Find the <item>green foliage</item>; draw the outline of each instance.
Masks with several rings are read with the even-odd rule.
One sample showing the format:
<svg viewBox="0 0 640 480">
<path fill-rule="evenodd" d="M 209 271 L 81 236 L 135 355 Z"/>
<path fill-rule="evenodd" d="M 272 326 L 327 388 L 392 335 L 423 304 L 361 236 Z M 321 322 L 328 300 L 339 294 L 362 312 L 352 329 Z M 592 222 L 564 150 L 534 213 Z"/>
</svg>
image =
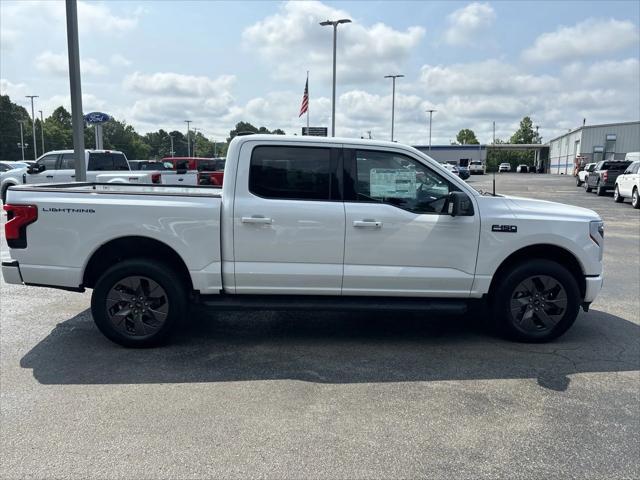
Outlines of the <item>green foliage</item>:
<svg viewBox="0 0 640 480">
<path fill-rule="evenodd" d="M 479 141 L 477 139 L 473 130 L 467 129 L 463 129 L 458 132 L 456 137 L 457 143 L 464 145 L 469 144 L 479 144 Z"/>
<path fill-rule="evenodd" d="M 240 133 L 251 133 L 270 134 L 285 135 L 285 132 L 281 129 L 276 129 L 272 131 L 263 126 L 258 128 L 247 122 L 241 122 L 243 121 L 237 123 L 234 129 L 230 131 L 229 136 L 227 139 L 227 143 L 236 136 Z"/>
<path fill-rule="evenodd" d="M 27 110 L 22 107 L 11 102 L 7 95 L 0 95 L 0 160 L 20 160 L 22 157 L 21 149 L 17 146 L 20 142 L 20 127 L 19 120 L 25 120 L 24 127 L 24 142 L 30 146 L 25 151 L 25 159 L 33 159 L 32 134 L 30 118 Z M 38 130 L 35 134 L 39 134 Z"/>
</svg>

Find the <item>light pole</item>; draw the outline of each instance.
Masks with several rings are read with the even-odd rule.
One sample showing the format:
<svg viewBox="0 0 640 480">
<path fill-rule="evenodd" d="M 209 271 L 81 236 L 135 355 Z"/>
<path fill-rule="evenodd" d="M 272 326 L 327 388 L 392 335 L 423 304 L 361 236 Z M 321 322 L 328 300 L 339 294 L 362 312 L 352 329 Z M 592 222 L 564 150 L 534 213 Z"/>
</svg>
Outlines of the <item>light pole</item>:
<svg viewBox="0 0 640 480">
<path fill-rule="evenodd" d="M 187 123 L 187 129 L 188 127 L 187 136 L 187 157 L 188 157 L 192 156 L 190 154 L 190 124 L 192 121 L 190 120 L 186 120 L 183 122 Z"/>
<path fill-rule="evenodd" d="M 192 152 L 193 157 L 196 157 L 196 150 L 197 136 L 197 132 L 201 129 L 193 127 L 194 136 Z"/>
<path fill-rule="evenodd" d="M 425 111 L 429 113 L 429 152 L 431 149 L 432 129 L 432 118 L 433 112 L 436 112 L 436 110 L 432 109 L 430 109 Z"/>
<path fill-rule="evenodd" d="M 337 35 L 337 28 L 339 24 L 351 23 L 351 19 L 341 19 L 333 21 L 328 20 L 326 21 L 320 22 L 320 26 L 333 26 L 333 78 L 332 101 L 332 137 L 336 136 L 335 135 L 335 114 L 336 92 L 336 57 Z"/>
<path fill-rule="evenodd" d="M 25 122 L 25 120 L 19 120 L 18 122 L 20 125 L 20 131 L 21 141 L 19 145 L 19 148 L 21 148 L 22 155 L 22 159 L 24 162 L 25 158 L 24 153 L 25 146 L 24 142 L 23 129 L 23 125 Z"/>
<path fill-rule="evenodd" d="M 217 154 L 217 141 L 215 140 L 213 140 L 213 144 L 214 148 L 213 151 L 214 157 L 217 157 L 216 152 Z"/>
<path fill-rule="evenodd" d="M 391 78 L 392 80 L 392 99 L 391 132 L 391 140 L 393 143 L 394 139 L 394 126 L 395 104 L 395 88 L 396 78 L 401 78 L 405 76 L 403 75 L 388 75 L 383 78 Z"/>
<path fill-rule="evenodd" d="M 169 134 L 171 145 L 170 155 L 172 158 L 175 154 L 174 150 L 174 146 L 173 135 Z"/>
<path fill-rule="evenodd" d="M 41 110 L 39 110 L 41 122 L 41 144 L 42 154 L 46 153 L 45 152 L 44 141 L 44 130 L 43 115 L 43 111 Z"/>
<path fill-rule="evenodd" d="M 32 118 L 32 137 L 33 141 L 34 159 L 35 161 L 37 158 L 37 151 L 36 136 L 35 121 L 34 102 L 34 98 L 39 98 L 39 96 L 35 95 L 28 95 L 24 97 L 26 98 L 30 98 L 31 102 Z"/>
<path fill-rule="evenodd" d="M 84 120 L 82 108 L 82 99 L 79 50 L 77 4 L 76 0 L 66 0 L 65 4 L 66 10 L 66 19 L 69 73 L 73 137 L 74 154 L 75 162 L 75 180 L 79 182 L 86 182 L 85 144 L 84 139 Z"/>
</svg>

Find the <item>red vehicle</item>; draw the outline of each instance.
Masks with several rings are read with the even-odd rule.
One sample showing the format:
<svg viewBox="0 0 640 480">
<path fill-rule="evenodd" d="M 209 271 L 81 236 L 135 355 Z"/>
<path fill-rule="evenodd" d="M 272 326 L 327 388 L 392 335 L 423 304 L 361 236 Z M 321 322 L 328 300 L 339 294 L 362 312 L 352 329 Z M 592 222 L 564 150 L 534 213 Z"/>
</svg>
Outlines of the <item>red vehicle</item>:
<svg viewBox="0 0 640 480">
<path fill-rule="evenodd" d="M 225 158 L 183 157 L 166 157 L 161 160 L 164 162 L 170 162 L 176 170 L 179 168 L 198 172 L 198 183 L 201 185 L 207 185 L 222 186 L 224 174 Z"/>
</svg>

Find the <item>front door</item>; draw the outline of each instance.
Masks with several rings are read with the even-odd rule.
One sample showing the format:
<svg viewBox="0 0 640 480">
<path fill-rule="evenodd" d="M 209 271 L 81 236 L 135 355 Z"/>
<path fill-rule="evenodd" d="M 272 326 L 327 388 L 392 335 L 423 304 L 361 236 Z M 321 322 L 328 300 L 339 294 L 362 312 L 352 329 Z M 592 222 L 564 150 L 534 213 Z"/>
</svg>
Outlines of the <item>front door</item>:
<svg viewBox="0 0 640 480">
<path fill-rule="evenodd" d="M 382 150 L 345 150 L 345 205 L 346 223 L 343 295 L 415 296 L 456 297 L 469 295 L 474 278 L 480 227 L 478 215 L 452 217 L 447 212 L 449 192 L 460 189 L 433 168 L 410 156 Z"/>
<path fill-rule="evenodd" d="M 58 165 L 59 154 L 47 154 L 37 159 L 37 165 L 46 167 L 44 171 L 37 173 L 26 173 L 26 184 L 32 184 L 51 183 L 55 182 L 55 175 Z"/>
<path fill-rule="evenodd" d="M 338 163 L 339 149 L 320 144 L 316 146 L 301 146 L 295 144 L 269 145 L 256 145 L 248 141 L 241 148 L 235 187 L 233 253 L 234 261 L 235 293 L 278 294 L 339 295 L 341 290 L 344 251 L 345 215 L 338 184 Z"/>
</svg>

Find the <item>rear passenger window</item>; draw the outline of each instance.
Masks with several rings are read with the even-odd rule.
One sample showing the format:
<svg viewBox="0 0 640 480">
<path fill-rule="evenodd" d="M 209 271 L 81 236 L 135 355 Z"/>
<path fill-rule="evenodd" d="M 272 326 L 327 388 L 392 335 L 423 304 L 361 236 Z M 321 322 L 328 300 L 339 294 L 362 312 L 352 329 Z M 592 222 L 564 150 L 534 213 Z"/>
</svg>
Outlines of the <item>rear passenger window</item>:
<svg viewBox="0 0 640 480">
<path fill-rule="evenodd" d="M 304 147 L 268 146 L 260 146 L 253 149 L 250 163 L 249 186 L 250 192 L 261 197 L 277 199 L 326 200 L 330 200 L 331 182 L 331 148 Z"/>
<path fill-rule="evenodd" d="M 129 169 L 126 159 L 122 153 L 90 153 L 89 156 L 88 171 L 110 171 L 114 170 L 119 171 L 128 171 Z"/>
</svg>

